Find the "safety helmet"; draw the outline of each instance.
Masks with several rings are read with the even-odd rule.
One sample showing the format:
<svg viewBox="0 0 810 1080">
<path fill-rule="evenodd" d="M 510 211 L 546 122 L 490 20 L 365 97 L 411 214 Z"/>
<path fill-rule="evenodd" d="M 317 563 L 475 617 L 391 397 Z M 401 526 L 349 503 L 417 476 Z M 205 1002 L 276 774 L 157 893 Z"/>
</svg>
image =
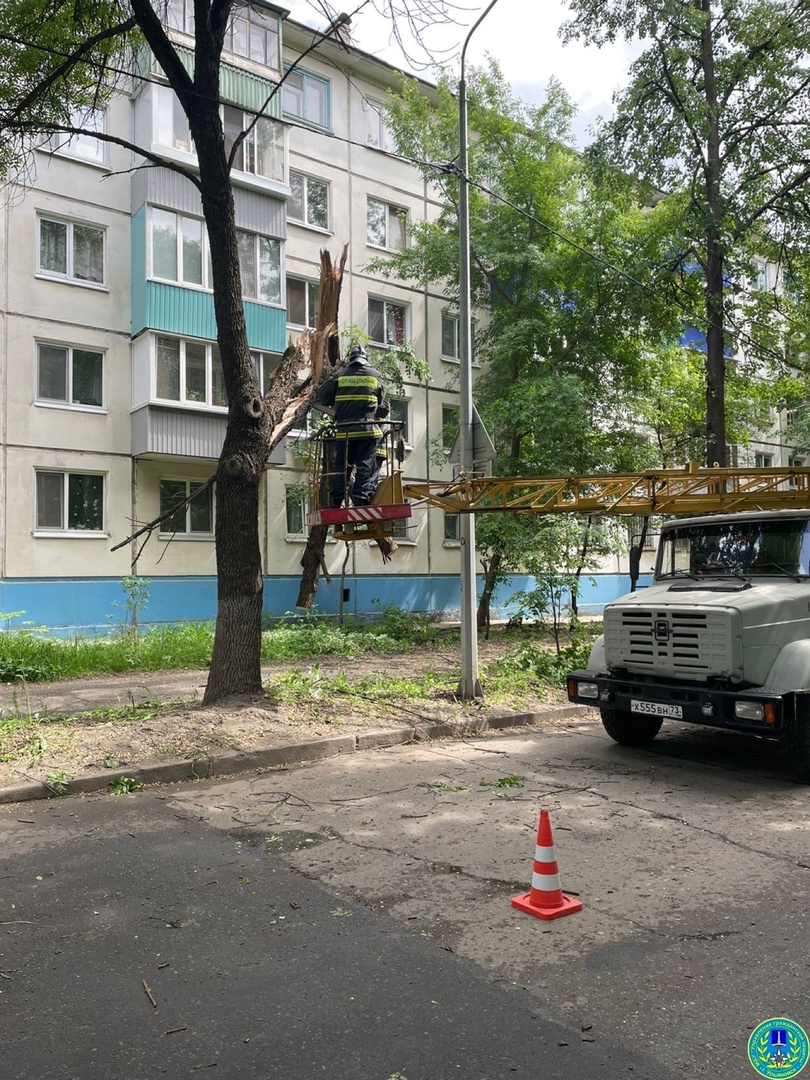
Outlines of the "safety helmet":
<svg viewBox="0 0 810 1080">
<path fill-rule="evenodd" d="M 367 356 L 365 351 L 361 345 L 355 345 L 350 348 L 348 356 L 348 362 L 351 362 L 359 360 L 367 362 Z"/>
</svg>

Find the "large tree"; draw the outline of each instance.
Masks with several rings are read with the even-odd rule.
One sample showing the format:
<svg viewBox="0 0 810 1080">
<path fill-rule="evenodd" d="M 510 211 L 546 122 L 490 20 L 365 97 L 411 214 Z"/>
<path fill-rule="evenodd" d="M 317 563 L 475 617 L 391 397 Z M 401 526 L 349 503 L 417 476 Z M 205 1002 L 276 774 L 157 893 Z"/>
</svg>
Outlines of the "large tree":
<svg viewBox="0 0 810 1080">
<path fill-rule="evenodd" d="M 187 119 L 198 162 L 193 168 L 168 159 L 113 132 L 88 134 L 129 148 L 148 165 L 176 170 L 198 190 L 209 237 L 217 334 L 228 401 L 227 430 L 215 477 L 217 485 L 216 544 L 218 583 L 216 636 L 205 701 L 209 703 L 231 694 L 259 692 L 263 582 L 259 538 L 260 485 L 271 448 L 309 407 L 311 394 L 330 366 L 322 363 L 327 332 L 308 343 L 312 375 L 302 391 L 295 388 L 302 357 L 290 352 L 265 396 L 261 392 L 251 361 L 241 293 L 240 269 L 230 170 L 250 129 L 227 141 L 220 113 L 220 84 L 225 36 L 239 5 L 233 0 L 194 0 L 194 45 L 191 63 L 167 30 L 167 3 L 147 0 L 5 0 L 0 11 L 0 170 L 19 183 L 32 148 L 47 133 L 81 134 L 84 130 L 70 119 L 78 105 L 97 106 L 119 91 L 126 91 L 140 68 L 131 58 L 150 50 L 178 99 Z M 453 7 L 444 0 L 378 0 L 376 5 L 396 25 L 406 24 L 418 34 L 433 21 L 449 19 Z M 347 21 L 343 15 L 322 34 L 314 34 L 310 51 Z M 269 90 L 265 110 L 278 89 L 279 82 Z"/>
<path fill-rule="evenodd" d="M 758 291 L 755 258 L 778 259 L 794 245 L 806 242 L 810 172 L 807 149 L 810 132 L 810 6 L 800 0 L 571 0 L 572 18 L 564 33 L 597 45 L 620 38 L 643 38 L 646 48 L 630 69 L 629 87 L 615 95 L 616 117 L 602 126 L 596 148 L 616 167 L 643 179 L 683 209 L 680 241 L 671 253 L 671 263 L 700 277 L 704 296 L 706 444 L 706 464 L 727 464 L 726 374 L 729 356 L 739 349 L 770 364 L 785 353 L 774 324 L 766 331 L 745 321 L 746 299 Z M 685 304 L 685 322 L 691 321 Z"/>
<path fill-rule="evenodd" d="M 477 327 L 475 353 L 484 366 L 475 386 L 476 403 L 499 453 L 494 467 L 500 475 L 525 476 L 632 469 L 652 464 L 654 449 L 628 406 L 646 371 L 647 356 L 680 336 L 683 315 L 674 297 L 664 254 L 670 248 L 673 222 L 668 211 L 642 209 L 633 180 L 613 170 L 591 171 L 587 160 L 570 146 L 571 103 L 558 84 L 551 85 L 544 105 L 533 109 L 516 98 L 493 62 L 485 69 L 473 69 L 468 76 L 469 122 L 474 135 L 469 148 L 471 277 L 474 307 L 488 312 Z M 416 223 L 407 249 L 372 264 L 373 270 L 440 287 L 452 295 L 457 288 L 458 242 L 458 176 L 452 166 L 440 168 L 457 153 L 458 111 L 453 78 L 440 79 L 435 105 L 428 104 L 413 85 L 389 101 L 389 120 L 399 151 L 422 162 L 425 178 L 440 187 L 442 208 L 436 220 Z M 480 522 L 478 541 L 486 573 L 478 623 L 485 624 L 492 591 L 519 563 L 543 530 L 539 522 L 489 514 Z"/>
</svg>

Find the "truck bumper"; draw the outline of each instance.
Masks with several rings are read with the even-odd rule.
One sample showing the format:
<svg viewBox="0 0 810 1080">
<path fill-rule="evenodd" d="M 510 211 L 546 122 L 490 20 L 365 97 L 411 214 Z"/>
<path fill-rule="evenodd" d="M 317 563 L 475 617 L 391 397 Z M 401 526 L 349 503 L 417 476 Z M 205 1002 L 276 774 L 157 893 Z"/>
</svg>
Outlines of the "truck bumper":
<svg viewBox="0 0 810 1080">
<path fill-rule="evenodd" d="M 783 733 L 786 721 L 798 715 L 806 718 L 810 705 L 810 695 L 805 691 L 780 691 L 750 689 L 735 691 L 719 690 L 694 684 L 689 685 L 631 677 L 618 677 L 602 672 L 579 670 L 570 673 L 567 678 L 568 696 L 570 701 L 594 707 L 609 706 L 613 709 L 637 715 L 657 716 L 661 718 L 776 737 Z"/>
</svg>

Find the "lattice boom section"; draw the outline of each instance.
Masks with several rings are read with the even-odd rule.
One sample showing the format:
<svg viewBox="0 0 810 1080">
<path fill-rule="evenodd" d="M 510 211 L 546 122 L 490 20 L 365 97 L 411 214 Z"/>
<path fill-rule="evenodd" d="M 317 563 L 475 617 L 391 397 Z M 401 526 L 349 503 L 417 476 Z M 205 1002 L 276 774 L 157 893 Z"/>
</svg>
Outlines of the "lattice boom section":
<svg viewBox="0 0 810 1080">
<path fill-rule="evenodd" d="M 546 513 L 568 512 L 641 515 L 694 514 L 748 510 L 801 509 L 810 507 L 810 467 L 747 469 L 701 469 L 692 466 L 682 470 L 664 470 L 633 474 L 524 478 L 519 477 L 459 479 L 450 483 L 405 483 L 403 490 L 406 498 L 423 500 L 450 513 L 493 512 L 500 511 Z"/>
</svg>

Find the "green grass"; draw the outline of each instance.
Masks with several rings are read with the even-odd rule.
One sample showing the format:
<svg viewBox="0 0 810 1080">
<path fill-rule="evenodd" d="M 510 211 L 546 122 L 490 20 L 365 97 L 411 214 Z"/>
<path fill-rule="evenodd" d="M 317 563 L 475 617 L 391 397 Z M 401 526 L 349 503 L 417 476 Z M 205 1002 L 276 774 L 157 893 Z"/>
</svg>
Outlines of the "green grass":
<svg viewBox="0 0 810 1080">
<path fill-rule="evenodd" d="M 9 630 L 0 634 L 0 682 L 36 682 L 88 675 L 184 668 L 205 668 L 210 662 L 213 644 L 213 624 L 186 623 L 173 626 L 154 628 L 136 635 L 120 631 L 108 638 L 81 636 L 61 638 L 42 630 Z M 435 640 L 441 633 L 433 621 L 424 616 L 393 612 L 388 610 L 370 627 L 353 622 L 342 628 L 323 620 L 307 616 L 262 632 L 262 661 L 280 662 L 330 656 L 352 658 L 369 653 L 394 653 Z"/>
</svg>

